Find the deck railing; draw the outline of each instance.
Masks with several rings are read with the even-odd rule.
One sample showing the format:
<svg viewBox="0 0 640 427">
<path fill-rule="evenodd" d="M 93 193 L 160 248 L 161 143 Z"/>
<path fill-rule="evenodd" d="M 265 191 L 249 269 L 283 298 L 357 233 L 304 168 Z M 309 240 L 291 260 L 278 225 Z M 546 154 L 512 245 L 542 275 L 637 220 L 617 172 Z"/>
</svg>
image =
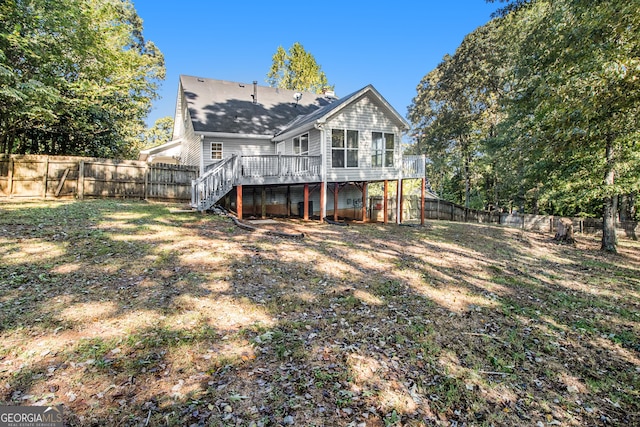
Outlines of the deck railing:
<svg viewBox="0 0 640 427">
<path fill-rule="evenodd" d="M 402 157 L 402 174 L 403 178 L 425 178 L 426 159 L 424 155 L 408 155 Z"/>
<path fill-rule="evenodd" d="M 277 155 L 262 155 L 260 156 L 242 156 L 240 162 L 240 176 L 246 178 L 279 177 L 306 177 L 319 176 L 321 168 L 321 156 Z"/>
<path fill-rule="evenodd" d="M 275 155 L 239 156 L 235 155 L 222 160 L 211 167 L 199 179 L 192 181 L 192 206 L 199 210 L 207 210 L 228 193 L 236 185 L 267 185 L 279 183 L 295 183 L 312 182 L 320 179 L 322 162 L 321 156 Z M 402 178 L 425 178 L 425 156 L 417 156 L 404 156 L 402 160 Z"/>
</svg>

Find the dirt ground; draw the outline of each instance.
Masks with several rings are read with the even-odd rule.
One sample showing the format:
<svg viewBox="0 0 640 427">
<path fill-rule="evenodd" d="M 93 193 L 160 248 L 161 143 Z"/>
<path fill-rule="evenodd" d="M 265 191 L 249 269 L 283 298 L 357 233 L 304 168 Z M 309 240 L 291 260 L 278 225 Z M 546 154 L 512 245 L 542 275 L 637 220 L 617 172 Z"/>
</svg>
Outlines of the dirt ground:
<svg viewBox="0 0 640 427">
<path fill-rule="evenodd" d="M 577 234 L 576 246 L 555 244 L 553 236 L 497 226 L 429 221 L 424 227 L 372 224 L 332 225 L 291 219 L 253 225 L 262 230 L 254 233 L 237 227 L 228 217 L 179 211 L 177 206 L 130 201 L 91 201 L 77 202 L 2 202 L 0 211 L 0 405 L 62 405 L 68 426 L 582 426 L 640 425 L 640 243 L 621 239 L 617 256 L 600 252 L 598 238 Z M 267 230 L 302 233 L 305 237 L 279 237 Z"/>
</svg>

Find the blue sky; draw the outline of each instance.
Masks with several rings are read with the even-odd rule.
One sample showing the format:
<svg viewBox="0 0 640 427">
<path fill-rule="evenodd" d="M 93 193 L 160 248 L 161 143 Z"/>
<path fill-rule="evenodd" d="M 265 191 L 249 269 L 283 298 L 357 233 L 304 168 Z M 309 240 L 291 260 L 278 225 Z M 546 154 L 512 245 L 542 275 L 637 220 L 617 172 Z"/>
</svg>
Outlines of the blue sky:
<svg viewBox="0 0 640 427">
<path fill-rule="evenodd" d="M 154 42 L 164 54 L 167 74 L 147 121 L 150 126 L 160 117 L 173 116 L 180 74 L 249 83 L 255 80 L 264 86 L 276 49 L 281 45 L 287 50 L 297 41 L 313 55 L 340 98 L 371 83 L 404 118 L 422 77 L 437 66 L 445 54 L 454 52 L 466 34 L 489 21 L 491 13 L 501 5 L 480 0 L 462 0 L 447 2 L 433 0 L 362 1 L 238 1 L 198 0 L 169 1 L 157 0 L 131 0 L 143 21 L 145 38 Z"/>
</svg>

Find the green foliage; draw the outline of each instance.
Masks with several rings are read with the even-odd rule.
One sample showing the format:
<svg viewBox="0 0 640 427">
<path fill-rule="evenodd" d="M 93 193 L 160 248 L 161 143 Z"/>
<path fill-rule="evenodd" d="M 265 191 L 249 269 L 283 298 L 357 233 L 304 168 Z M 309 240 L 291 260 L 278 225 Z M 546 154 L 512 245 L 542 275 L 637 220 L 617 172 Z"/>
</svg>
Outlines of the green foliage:
<svg viewBox="0 0 640 427">
<path fill-rule="evenodd" d="M 603 249 L 615 252 L 615 232 L 612 225 L 617 214 L 615 205 L 618 197 L 639 190 L 640 153 L 636 143 L 640 134 L 637 120 L 640 104 L 640 3 L 634 2 L 617 5 L 607 2 L 594 3 L 581 0 L 557 2 L 537 2 L 519 14 L 527 18 L 519 53 L 514 64 L 514 78 L 518 83 L 518 90 L 511 93 L 506 104 L 512 123 L 517 122 L 528 137 L 520 139 L 519 147 L 526 148 L 547 167 L 543 170 L 532 169 L 532 173 L 541 183 L 541 199 L 571 208 L 569 212 L 600 202 L 605 222 Z M 504 134 L 514 136 L 513 127 L 507 127 Z M 554 179 L 549 179 L 550 170 Z"/>
<path fill-rule="evenodd" d="M 453 56 L 446 55 L 438 66 L 424 77 L 417 89 L 417 94 L 409 109 L 409 117 L 412 122 L 417 139 L 417 151 L 427 154 L 430 160 L 431 183 L 437 188 L 449 187 L 454 201 L 470 206 L 473 191 L 472 187 L 481 180 L 480 172 L 484 155 L 480 147 L 487 139 L 494 136 L 499 114 L 497 101 L 502 92 L 503 68 L 497 50 L 499 34 L 497 22 L 492 22 L 468 35 Z"/>
<path fill-rule="evenodd" d="M 143 149 L 152 148 L 168 142 L 172 139 L 172 135 L 174 122 L 173 117 L 169 116 L 157 119 L 153 126 L 144 132 L 142 147 Z"/>
<path fill-rule="evenodd" d="M 493 20 L 467 36 L 453 56 L 446 56 L 440 64 L 423 78 L 408 113 L 418 139 L 412 151 L 428 154 L 431 185 L 454 201 L 472 204 L 473 194 L 486 205 L 513 206 L 534 213 L 603 215 L 606 220 L 602 249 L 615 250 L 615 236 L 612 225 L 617 213 L 617 201 L 622 201 L 625 218 L 633 218 L 637 211 L 637 194 L 640 188 L 640 121 L 640 2 L 592 2 L 584 0 L 537 1 L 509 1 Z"/>
<path fill-rule="evenodd" d="M 8 0 L 0 4 L 0 147 L 3 153 L 61 154 L 109 157 L 133 157 L 139 148 L 139 136 L 144 129 L 144 120 L 156 95 L 158 82 L 165 77 L 163 56 L 153 43 L 144 40 L 142 36 L 142 22 L 129 0 L 62 0 L 54 2 L 43 0 Z"/>
<path fill-rule="evenodd" d="M 279 46 L 272 58 L 272 65 L 267 77 L 267 81 L 271 87 L 277 87 L 286 89 L 319 93 L 326 89 L 333 90 L 333 86 L 328 85 L 327 77 L 312 55 L 304 50 L 304 47 L 296 41 L 289 50 L 285 51 L 283 47 Z"/>
</svg>

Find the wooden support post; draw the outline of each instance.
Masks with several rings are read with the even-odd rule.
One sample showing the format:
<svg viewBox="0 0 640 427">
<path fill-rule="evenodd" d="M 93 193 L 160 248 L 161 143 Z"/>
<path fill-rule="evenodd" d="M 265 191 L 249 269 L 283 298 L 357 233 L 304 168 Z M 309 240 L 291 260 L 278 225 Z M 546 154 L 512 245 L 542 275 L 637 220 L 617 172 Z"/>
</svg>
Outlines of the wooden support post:
<svg viewBox="0 0 640 427">
<path fill-rule="evenodd" d="M 12 197 L 13 187 L 13 183 L 14 163 L 13 158 L 9 157 L 8 172 L 8 178 L 7 191 L 7 195 L 10 199 Z"/>
<path fill-rule="evenodd" d="M 256 208 L 256 187 L 253 187 L 252 190 L 252 215 L 255 217 L 257 215 Z"/>
<path fill-rule="evenodd" d="M 333 215 L 334 221 L 338 221 L 338 193 L 339 189 L 337 181 L 335 184 L 334 182 L 334 204 L 333 202 L 334 209 L 334 213 Z"/>
<path fill-rule="evenodd" d="M 46 200 L 47 188 L 48 181 L 49 165 L 49 156 L 45 156 L 45 162 L 43 178 L 42 186 L 43 186 L 42 194 L 42 198 Z"/>
<path fill-rule="evenodd" d="M 325 181 L 320 184 L 320 223 L 324 222 L 324 217 L 326 214 L 325 200 L 326 196 L 325 193 L 326 185 Z"/>
<path fill-rule="evenodd" d="M 237 216 L 239 220 L 242 220 L 243 216 L 243 203 L 242 198 L 243 196 L 242 185 L 237 185 L 236 190 L 236 204 Z"/>
<path fill-rule="evenodd" d="M 425 205 L 426 183 L 426 179 L 422 177 L 421 184 L 421 194 L 420 211 L 421 225 L 424 225 L 425 221 Z"/>
<path fill-rule="evenodd" d="M 362 205 L 361 209 L 362 211 L 361 217 L 362 215 L 362 220 L 363 222 L 367 222 L 367 218 L 366 213 L 367 212 L 366 205 L 368 186 L 368 182 L 364 181 L 362 185 Z"/>
<path fill-rule="evenodd" d="M 397 188 L 398 192 L 397 213 L 397 224 L 401 224 L 403 220 L 403 181 L 405 181 L 401 179 L 399 180 L 398 181 Z"/>
<path fill-rule="evenodd" d="M 386 224 L 388 223 L 388 181 L 384 180 L 383 201 L 383 211 L 384 209 L 383 216 L 383 223 Z"/>
<path fill-rule="evenodd" d="M 261 190 L 261 218 L 265 218 L 266 216 L 266 188 L 263 186 Z"/>
<path fill-rule="evenodd" d="M 151 172 L 151 169 L 148 164 L 145 165 L 144 176 L 144 186 L 143 190 L 144 196 L 144 200 L 147 200 L 149 196 L 149 180 L 150 182 L 149 176 Z"/>
<path fill-rule="evenodd" d="M 286 199 L 286 211 L 287 217 L 290 217 L 291 215 L 291 201 L 290 186 L 287 186 Z"/>
<path fill-rule="evenodd" d="M 77 186 L 77 191 L 78 197 L 81 201 L 84 197 L 84 175 L 85 163 L 82 159 L 79 164 L 79 172 Z"/>
<path fill-rule="evenodd" d="M 309 203 L 309 184 L 305 182 L 304 186 L 303 199 L 303 218 L 305 221 L 309 219 L 309 211 L 308 207 Z"/>
</svg>

